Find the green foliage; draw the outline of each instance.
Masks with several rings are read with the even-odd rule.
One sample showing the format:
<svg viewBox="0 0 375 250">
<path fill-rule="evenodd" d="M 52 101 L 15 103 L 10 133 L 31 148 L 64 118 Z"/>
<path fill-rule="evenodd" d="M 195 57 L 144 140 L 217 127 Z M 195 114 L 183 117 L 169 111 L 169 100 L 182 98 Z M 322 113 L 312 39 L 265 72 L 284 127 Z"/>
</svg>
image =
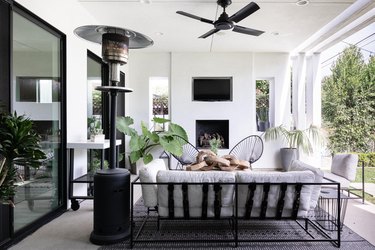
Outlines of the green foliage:
<svg viewBox="0 0 375 250">
<path fill-rule="evenodd" d="M 365 168 L 364 171 L 364 179 L 365 183 L 374 183 L 375 185 L 375 168 Z M 362 183 L 362 172 L 360 167 L 358 167 L 356 173 L 356 177 L 354 181 L 356 183 Z"/>
<path fill-rule="evenodd" d="M 257 80 L 256 83 L 256 102 L 257 114 L 259 121 L 268 121 L 269 105 L 269 81 L 267 80 Z"/>
<path fill-rule="evenodd" d="M 16 112 L 15 114 L 1 115 L 0 120 L 0 154 L 1 158 L 0 185 L 0 200 L 6 200 L 13 196 L 15 191 L 14 180 L 16 175 L 16 171 L 14 167 L 14 164 L 38 168 L 41 160 L 46 158 L 45 153 L 41 149 L 39 143 L 40 137 L 32 128 L 33 124 L 32 121 L 24 116 L 18 116 Z"/>
<path fill-rule="evenodd" d="M 141 128 L 142 134 L 138 134 L 137 130 L 130 126 L 134 125 L 134 120 L 130 117 L 118 117 L 116 122 L 116 126 L 119 131 L 131 137 L 129 144 L 130 150 L 130 162 L 135 163 L 138 159 L 143 158 L 144 163 L 147 164 L 153 160 L 153 157 L 151 153 L 151 149 L 157 146 L 161 146 L 164 150 L 178 156 L 182 156 L 182 148 L 183 144 L 181 144 L 180 140 L 176 140 L 174 136 L 179 136 L 183 138 L 188 141 L 187 133 L 182 127 L 176 124 L 172 123 L 169 124 L 169 130 L 160 132 L 150 131 L 144 122 L 141 122 Z M 158 124 L 163 124 L 171 121 L 167 119 L 155 117 L 152 121 Z"/>
<path fill-rule="evenodd" d="M 209 139 L 210 149 L 210 150 L 216 154 L 218 153 L 218 147 L 219 149 L 222 145 L 222 141 L 218 138 L 214 138 L 210 140 Z"/>
<path fill-rule="evenodd" d="M 101 120 L 94 116 L 87 118 L 88 128 L 89 126 L 90 135 L 94 135 L 103 134 L 103 129 L 101 127 Z"/>
<path fill-rule="evenodd" d="M 375 121 L 374 117 L 375 105 L 375 58 L 371 57 L 368 64 L 365 63 L 359 49 L 355 46 L 351 46 L 345 50 L 333 65 L 331 69 L 332 75 L 323 79 L 322 98 L 322 114 L 324 123 L 329 133 L 329 148 L 333 153 L 340 152 L 365 152 L 374 151 L 375 133 Z"/>
<path fill-rule="evenodd" d="M 371 183 L 375 184 L 375 168 L 365 168 L 364 171 L 364 182 L 367 183 Z M 353 181 L 356 183 L 362 183 L 362 172 L 360 168 L 357 168 L 356 175 L 356 179 Z M 375 204 L 375 197 L 370 194 L 366 193 L 365 194 L 365 200 Z M 362 191 L 354 191 L 352 192 L 359 196 L 361 196 L 362 195 Z M 366 188 L 365 191 L 367 191 Z"/>
<path fill-rule="evenodd" d="M 359 161 L 363 161 L 366 168 L 367 167 L 374 167 L 375 169 L 375 152 L 370 152 L 372 153 L 358 153 Z"/>
<path fill-rule="evenodd" d="M 323 137 L 319 128 L 313 125 L 308 128 L 304 130 L 288 130 L 282 125 L 279 126 L 270 128 L 265 131 L 264 136 L 266 141 L 272 140 L 276 140 L 281 137 L 288 145 L 289 148 L 297 148 L 301 149 L 304 153 L 309 154 L 313 153 L 313 144 L 323 144 Z"/>
<path fill-rule="evenodd" d="M 93 90 L 92 92 L 93 104 L 93 114 L 96 115 L 101 115 L 102 113 L 102 92 L 97 90 Z"/>
</svg>

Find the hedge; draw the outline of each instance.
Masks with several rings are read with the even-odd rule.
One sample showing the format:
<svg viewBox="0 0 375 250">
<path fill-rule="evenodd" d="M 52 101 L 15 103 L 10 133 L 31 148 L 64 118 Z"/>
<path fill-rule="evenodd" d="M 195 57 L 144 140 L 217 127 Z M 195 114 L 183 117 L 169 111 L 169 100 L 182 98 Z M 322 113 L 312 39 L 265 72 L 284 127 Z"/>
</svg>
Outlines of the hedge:
<svg viewBox="0 0 375 250">
<path fill-rule="evenodd" d="M 359 161 L 364 161 L 365 167 L 375 167 L 375 152 L 370 152 L 372 153 L 358 153 Z"/>
</svg>

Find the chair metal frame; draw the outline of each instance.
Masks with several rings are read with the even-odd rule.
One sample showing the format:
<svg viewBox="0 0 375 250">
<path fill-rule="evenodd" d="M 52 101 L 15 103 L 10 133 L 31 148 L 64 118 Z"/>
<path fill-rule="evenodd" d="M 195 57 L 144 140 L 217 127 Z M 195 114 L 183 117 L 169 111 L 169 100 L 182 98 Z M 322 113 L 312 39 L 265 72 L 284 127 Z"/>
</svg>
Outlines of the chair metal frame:
<svg viewBox="0 0 375 250">
<path fill-rule="evenodd" d="M 351 187 L 347 188 L 343 188 L 342 186 L 341 190 L 342 192 L 345 191 L 347 192 L 348 197 L 352 197 L 350 195 L 352 194 L 357 196 L 358 198 L 362 200 L 362 204 L 364 204 L 365 198 L 365 176 L 364 165 L 364 161 L 358 161 L 358 162 L 361 166 L 360 165 L 361 171 L 361 180 L 362 188 L 353 188 Z M 337 182 L 333 180 L 328 178 L 329 177 L 324 177 L 325 180 L 332 182 Z M 352 192 L 355 191 L 361 191 L 361 196 L 354 193 Z M 357 168 L 359 168 L 358 166 Z"/>
<path fill-rule="evenodd" d="M 174 138 L 184 143 L 183 147 L 183 152 L 182 156 L 177 156 L 173 154 L 171 154 L 178 162 L 175 169 L 171 169 L 169 165 L 169 168 L 171 170 L 183 170 L 183 166 L 186 165 L 190 164 L 195 163 L 195 159 L 199 152 L 199 150 L 193 145 L 180 136 L 176 135 L 174 135 Z M 194 158 L 194 161 L 187 161 L 185 160 L 187 155 L 190 157 L 188 158 Z"/>
<path fill-rule="evenodd" d="M 250 164 L 252 164 L 259 160 L 263 153 L 264 146 L 263 141 L 260 136 L 256 135 L 251 135 L 243 139 L 234 146 L 229 153 L 229 155 L 233 155 L 240 159 L 242 160 L 246 160 L 250 162 Z M 255 159 L 251 159 L 251 156 L 253 156 L 255 147 L 259 142 L 261 146 L 261 151 L 260 155 L 256 158 Z M 249 154 L 248 156 L 246 152 L 246 159 L 243 159 L 243 157 L 237 157 L 239 155 L 243 153 L 241 146 L 243 145 L 247 146 L 248 145 L 250 144 L 249 151 L 248 150 Z"/>
</svg>

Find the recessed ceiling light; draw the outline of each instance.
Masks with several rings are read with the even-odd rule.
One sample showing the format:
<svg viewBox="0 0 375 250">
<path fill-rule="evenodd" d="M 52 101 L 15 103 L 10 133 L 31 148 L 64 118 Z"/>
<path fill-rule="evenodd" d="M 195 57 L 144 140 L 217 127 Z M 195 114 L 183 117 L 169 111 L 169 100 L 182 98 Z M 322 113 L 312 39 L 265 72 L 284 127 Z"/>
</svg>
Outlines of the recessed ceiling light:
<svg viewBox="0 0 375 250">
<path fill-rule="evenodd" d="M 296 3 L 297 6 L 304 6 L 308 5 L 310 1 L 308 0 L 298 0 Z"/>
<path fill-rule="evenodd" d="M 140 3 L 145 4 L 151 4 L 152 2 L 152 0 L 139 0 Z"/>
<path fill-rule="evenodd" d="M 162 32 L 155 32 L 155 35 L 159 36 L 163 36 L 165 34 Z"/>
<path fill-rule="evenodd" d="M 280 35 L 279 34 L 279 32 L 275 31 L 270 33 L 273 35 L 276 36 Z"/>
</svg>

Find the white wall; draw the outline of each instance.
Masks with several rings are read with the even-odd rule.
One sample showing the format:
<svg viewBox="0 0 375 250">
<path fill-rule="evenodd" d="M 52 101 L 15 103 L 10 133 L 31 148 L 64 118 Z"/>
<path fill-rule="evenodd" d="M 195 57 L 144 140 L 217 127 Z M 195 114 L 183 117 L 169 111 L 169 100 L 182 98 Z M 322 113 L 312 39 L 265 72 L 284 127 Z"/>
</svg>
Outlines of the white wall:
<svg viewBox="0 0 375 250">
<path fill-rule="evenodd" d="M 147 122 L 149 118 L 150 103 L 149 96 L 149 77 L 167 77 L 170 81 L 170 53 L 146 53 L 132 49 L 129 54 L 128 68 L 129 70 L 129 86 L 134 91 L 126 96 L 129 101 L 128 108 L 129 112 L 134 120 L 138 130 L 141 121 Z"/>
<path fill-rule="evenodd" d="M 253 80 L 252 67 L 252 53 L 172 53 L 172 60 L 171 99 L 171 116 L 174 122 L 180 124 L 185 128 L 192 143 L 195 144 L 195 120 L 229 120 L 229 148 L 233 147 L 236 143 L 254 131 L 256 127 L 255 120 L 255 109 L 250 108 L 255 105 L 255 84 Z M 229 102 L 204 102 L 192 101 L 192 77 L 207 77 L 233 76 L 233 101 Z M 219 154 L 226 154 L 230 150 L 220 150 Z"/>
<path fill-rule="evenodd" d="M 278 125 L 289 120 L 290 98 L 288 98 L 290 86 L 289 55 L 285 53 L 149 53 L 141 52 L 132 53 L 129 62 L 130 86 L 134 89 L 133 93 L 129 94 L 130 106 L 129 114 L 134 118 L 137 128 L 141 120 L 147 121 L 149 109 L 148 91 L 149 77 L 159 76 L 170 77 L 170 83 L 171 117 L 172 121 L 183 126 L 188 133 L 190 140 L 194 145 L 195 137 L 195 120 L 206 119 L 229 120 L 229 149 L 218 150 L 220 155 L 226 154 L 235 144 L 248 135 L 255 134 L 262 135 L 256 131 L 255 108 L 255 78 L 274 78 L 275 115 L 274 119 Z M 192 77 L 202 76 L 233 76 L 233 102 L 192 102 Z M 266 142 L 264 154 L 260 160 L 254 164 L 254 167 L 265 168 L 280 168 L 278 152 L 281 142 Z"/>
<path fill-rule="evenodd" d="M 276 126 L 283 124 L 289 127 L 290 109 L 290 70 L 289 55 L 286 53 L 254 53 L 254 73 L 256 79 L 267 78 L 274 78 L 274 88 L 270 93 L 274 99 L 274 122 Z"/>
</svg>

